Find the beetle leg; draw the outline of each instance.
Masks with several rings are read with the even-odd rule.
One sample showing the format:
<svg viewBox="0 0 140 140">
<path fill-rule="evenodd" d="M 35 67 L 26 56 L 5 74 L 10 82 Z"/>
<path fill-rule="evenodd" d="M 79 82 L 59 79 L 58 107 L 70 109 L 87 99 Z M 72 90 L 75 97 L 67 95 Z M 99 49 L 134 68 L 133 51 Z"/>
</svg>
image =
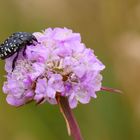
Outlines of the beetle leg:
<svg viewBox="0 0 140 140">
<path fill-rule="evenodd" d="M 23 50 L 23 56 L 27 55 L 26 54 L 26 49 L 27 47 L 26 44 Z"/>
<path fill-rule="evenodd" d="M 12 73 L 15 67 L 15 64 L 19 54 L 19 52 L 17 52 L 17 53 L 14 59 L 13 58 L 12 69 Z"/>
</svg>

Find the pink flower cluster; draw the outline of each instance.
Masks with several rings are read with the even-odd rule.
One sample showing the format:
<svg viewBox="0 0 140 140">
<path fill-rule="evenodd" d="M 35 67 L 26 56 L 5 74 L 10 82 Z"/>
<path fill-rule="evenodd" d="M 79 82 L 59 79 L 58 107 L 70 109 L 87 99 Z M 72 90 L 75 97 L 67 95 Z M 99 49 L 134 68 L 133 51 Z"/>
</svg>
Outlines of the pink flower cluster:
<svg viewBox="0 0 140 140">
<path fill-rule="evenodd" d="M 37 32 L 33 34 L 37 38 L 38 42 L 36 45 L 27 46 L 26 52 L 26 56 L 23 56 L 21 51 L 17 61 L 16 62 L 14 70 L 12 72 L 12 65 L 13 59 L 16 54 L 6 60 L 5 68 L 7 73 L 7 80 L 4 84 L 3 89 L 4 93 L 7 94 L 7 102 L 14 106 L 20 106 L 30 101 L 34 100 L 38 103 L 43 103 L 47 101 L 52 104 L 56 104 L 57 103 L 56 99 L 56 95 L 65 96 L 68 98 L 69 102 L 71 108 L 75 108 L 79 102 L 84 104 L 89 103 L 91 97 L 96 98 L 96 92 L 101 89 L 101 85 L 102 77 L 100 73 L 105 67 L 97 58 L 94 54 L 93 50 L 88 48 L 81 42 L 81 38 L 79 33 L 74 33 L 70 30 L 66 28 L 55 28 L 53 29 L 49 28 L 42 32 Z"/>
</svg>

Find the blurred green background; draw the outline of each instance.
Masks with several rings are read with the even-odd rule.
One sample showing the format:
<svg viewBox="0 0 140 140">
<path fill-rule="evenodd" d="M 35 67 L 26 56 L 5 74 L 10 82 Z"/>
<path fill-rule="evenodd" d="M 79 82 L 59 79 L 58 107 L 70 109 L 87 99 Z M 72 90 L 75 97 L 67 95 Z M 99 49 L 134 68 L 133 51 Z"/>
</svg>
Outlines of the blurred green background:
<svg viewBox="0 0 140 140">
<path fill-rule="evenodd" d="M 140 72 L 139 74 L 140 68 L 140 0 L 62 0 L 0 0 L 0 43 L 11 34 L 16 31 L 22 31 L 33 32 L 42 30 L 49 27 L 65 27 L 73 29 L 76 32 L 81 32 L 82 40 L 86 45 L 86 46 L 94 49 L 95 53 L 106 66 L 106 68 L 103 72 L 104 79 L 103 81 L 103 85 L 118 88 L 124 91 L 125 95 L 119 95 L 103 92 L 99 92 L 96 100 L 93 99 L 88 105 L 79 105 L 74 111 L 76 117 L 78 121 L 85 140 L 140 140 Z M 31 104 L 18 108 L 12 107 L 6 103 L 5 99 L 6 97 L 2 92 L 2 86 L 4 79 L 4 62 L 0 60 L 0 85 L 1 89 L 0 104 L 0 140 L 70 140 L 71 138 L 67 136 L 66 126 L 62 116 L 59 111 L 58 107 L 47 104 L 45 104 L 38 106 Z"/>
</svg>

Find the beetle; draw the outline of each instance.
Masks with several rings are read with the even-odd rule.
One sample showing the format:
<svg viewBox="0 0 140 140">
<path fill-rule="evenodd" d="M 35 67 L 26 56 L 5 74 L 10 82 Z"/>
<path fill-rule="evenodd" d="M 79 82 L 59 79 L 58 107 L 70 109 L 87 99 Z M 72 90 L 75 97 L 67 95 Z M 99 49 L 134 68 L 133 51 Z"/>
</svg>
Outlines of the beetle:
<svg viewBox="0 0 140 140">
<path fill-rule="evenodd" d="M 38 42 L 36 38 L 32 33 L 24 32 L 16 32 L 14 33 L 10 36 L 1 44 L 0 45 L 0 57 L 1 59 L 5 59 L 10 57 L 16 53 L 17 53 L 14 59 L 13 60 L 12 67 L 12 71 L 13 71 L 15 67 L 15 63 L 18 57 L 20 50 L 24 49 L 23 50 L 23 54 L 25 57 L 26 46 L 29 45 L 35 44 L 35 42 Z"/>
</svg>

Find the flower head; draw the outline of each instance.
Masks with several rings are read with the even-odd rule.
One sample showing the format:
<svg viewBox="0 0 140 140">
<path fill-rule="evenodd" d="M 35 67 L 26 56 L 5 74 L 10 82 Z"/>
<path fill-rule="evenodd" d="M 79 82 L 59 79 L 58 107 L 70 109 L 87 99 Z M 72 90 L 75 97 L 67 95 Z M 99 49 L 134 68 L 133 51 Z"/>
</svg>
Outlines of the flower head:
<svg viewBox="0 0 140 140">
<path fill-rule="evenodd" d="M 7 94 L 7 102 L 12 105 L 17 106 L 23 105 L 30 101 L 34 100 L 38 103 L 48 102 L 52 104 L 56 104 L 57 103 L 56 99 L 56 95 L 64 96 L 68 98 L 69 102 L 71 108 L 75 108 L 79 102 L 84 104 L 89 102 L 92 97 L 96 98 L 96 92 L 101 89 L 101 85 L 102 77 L 100 73 L 105 67 L 97 58 L 94 54 L 93 50 L 88 48 L 81 42 L 81 38 L 79 33 L 74 33 L 70 30 L 66 28 L 55 28 L 53 29 L 49 28 L 42 32 L 43 33 L 37 32 L 33 34 L 37 39 L 39 43 L 35 45 L 31 45 L 27 46 L 26 52 L 26 56 L 23 56 L 21 51 L 17 61 L 16 62 L 14 70 L 12 72 L 12 63 L 15 55 L 7 59 L 6 58 L 6 62 L 5 69 L 7 73 L 7 80 L 4 84 L 3 89 L 4 93 Z"/>
</svg>

